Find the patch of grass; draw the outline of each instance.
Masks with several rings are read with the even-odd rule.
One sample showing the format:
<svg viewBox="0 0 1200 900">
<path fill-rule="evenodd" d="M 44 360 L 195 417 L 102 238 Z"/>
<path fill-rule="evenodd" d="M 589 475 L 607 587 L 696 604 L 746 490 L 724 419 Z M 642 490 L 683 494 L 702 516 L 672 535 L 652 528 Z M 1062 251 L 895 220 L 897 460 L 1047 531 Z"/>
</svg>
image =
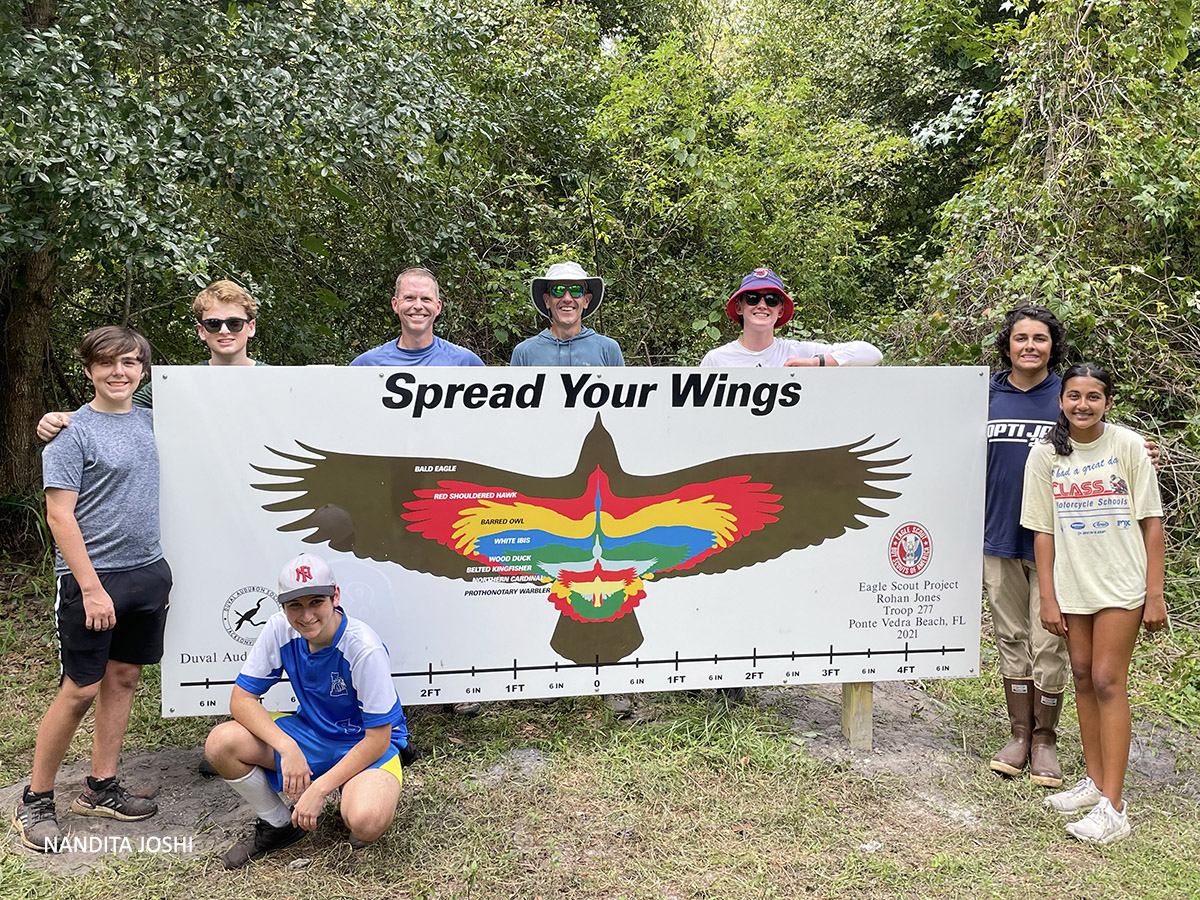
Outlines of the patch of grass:
<svg viewBox="0 0 1200 900">
<path fill-rule="evenodd" d="M 0 558 L 0 571 L 3 582 L 0 592 L 0 676 L 7 687 L 3 712 L 0 716 L 0 779 L 8 783 L 28 773 L 39 722 L 57 688 L 59 667 L 52 626 L 53 588 L 52 567 L 6 558 Z"/>
<path fill-rule="evenodd" d="M 488 705 L 479 718 L 464 719 L 427 706 L 410 711 L 414 733 L 429 756 L 407 772 L 396 824 L 374 847 L 352 854 L 338 816 L 327 814 L 307 841 L 238 872 L 224 872 L 214 856 L 197 859 L 146 855 L 117 860 L 79 876 L 50 876 L 20 854 L 0 848 L 0 883 L 3 897 L 60 900 L 180 898 L 324 900 L 328 898 L 627 898 L 631 900 L 670 898 L 923 898 L 1175 898 L 1200 895 L 1200 807 L 1195 784 L 1187 790 L 1144 778 L 1131 779 L 1133 838 L 1108 850 L 1079 845 L 1062 831 L 1065 819 L 1041 807 L 1045 792 L 1025 779 L 1003 780 L 986 771 L 985 760 L 1006 732 L 999 681 L 987 668 L 982 679 L 931 682 L 926 686 L 946 725 L 945 746 L 919 776 L 903 777 L 814 756 L 782 711 L 757 703 L 730 703 L 713 693 L 638 695 L 635 717 L 618 720 L 600 697 Z M 12 780 L 27 772 L 33 732 L 58 671 L 43 637 L 48 618 L 10 616 L 12 656 L 4 658 L 12 699 L 0 712 L 0 762 Z M 1180 729 L 1192 701 L 1168 697 L 1194 678 L 1192 633 L 1139 646 L 1136 706 L 1143 722 L 1162 720 L 1163 736 L 1187 745 L 1192 738 Z M 157 668 L 151 667 L 139 692 L 127 744 L 132 749 L 198 745 L 214 720 L 159 718 Z M 1064 764 L 1078 769 L 1077 737 L 1070 708 L 1064 718 Z M 82 738 L 71 753 L 88 752 Z"/>
<path fill-rule="evenodd" d="M 160 897 L 265 898 L 389 897 L 472 898 L 530 897 L 739 898 L 819 896 L 833 898 L 1181 897 L 1200 891 L 1197 811 L 1169 792 L 1143 794 L 1135 839 L 1106 851 L 1085 847 L 1066 838 L 1060 817 L 1041 810 L 1042 791 L 1025 782 L 991 778 L 971 760 L 960 774 L 914 786 L 941 799 L 922 800 L 903 778 L 861 775 L 846 764 L 817 761 L 798 748 L 768 709 L 715 707 L 706 698 L 654 699 L 645 721 L 615 722 L 593 702 L 579 702 L 565 731 L 552 734 L 550 724 L 564 716 L 558 710 L 499 708 L 469 722 L 433 713 L 418 714 L 423 734 L 457 738 L 409 772 L 398 823 L 375 848 L 351 855 L 341 825 L 328 816 L 311 838 L 281 855 L 233 874 L 218 870 L 214 861 L 145 857 L 116 862 L 79 878 L 47 878 L 12 855 L 0 859 L 7 896 L 58 898 Z M 542 767 L 522 776 L 511 762 L 507 733 L 533 728 L 541 719 L 547 726 L 538 743 Z M 949 807 L 968 809 L 974 818 L 965 824 L 946 813 Z M 292 871 L 288 860 L 311 859 L 307 867 Z"/>
<path fill-rule="evenodd" d="M 1153 719 L 1165 716 L 1192 729 L 1200 729 L 1200 632 L 1190 628 L 1175 627 L 1170 633 L 1163 633 L 1139 640 L 1134 657 L 1130 680 L 1131 703 L 1135 716 Z"/>
<path fill-rule="evenodd" d="M 26 494 L 11 494 L 0 497 L 0 556 L 7 557 L 6 562 L 15 559 L 27 560 L 38 571 L 47 569 L 54 552 L 53 538 L 46 520 L 44 494 L 40 490 Z"/>
<path fill-rule="evenodd" d="M 45 646 L 51 646 L 53 642 L 49 619 L 53 604 L 54 584 L 50 564 L 33 563 L 0 554 L 0 658 L 6 659 L 15 654 L 21 654 L 30 640 Z"/>
<path fill-rule="evenodd" d="M 1177 626 L 1171 633 L 1141 634 L 1135 649 L 1129 679 L 1129 692 L 1135 731 L 1152 732 L 1168 719 L 1193 731 L 1200 731 L 1200 631 Z M 1003 744 L 1009 734 L 1002 680 L 996 666 L 984 662 L 980 678 L 934 680 L 921 683 L 922 688 L 943 704 L 964 746 L 971 752 L 987 758 Z M 1060 729 L 1060 756 L 1065 753 L 1064 766 L 1074 763 L 1081 769 L 1082 759 L 1078 749 L 1078 728 L 1072 689 L 1067 688 Z M 985 635 L 981 651 L 982 658 L 996 658 L 990 635 Z M 1190 748 L 1184 747 L 1182 753 L 1185 764 L 1193 754 Z M 1071 759 L 1073 747 L 1078 758 Z"/>
</svg>

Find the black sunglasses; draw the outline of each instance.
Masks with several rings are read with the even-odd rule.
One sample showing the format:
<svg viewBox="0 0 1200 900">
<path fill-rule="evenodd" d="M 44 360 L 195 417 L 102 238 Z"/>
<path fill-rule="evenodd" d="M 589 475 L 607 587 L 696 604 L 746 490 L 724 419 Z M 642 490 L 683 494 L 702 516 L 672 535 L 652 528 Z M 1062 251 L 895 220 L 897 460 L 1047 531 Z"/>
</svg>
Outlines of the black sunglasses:
<svg viewBox="0 0 1200 900">
<path fill-rule="evenodd" d="M 761 302 L 765 302 L 769 308 L 773 308 L 779 306 L 783 301 L 783 297 L 775 293 L 765 293 L 761 294 L 751 292 L 740 295 L 739 299 L 748 306 L 754 306 Z"/>
<path fill-rule="evenodd" d="M 207 332 L 215 334 L 220 332 L 222 325 L 226 326 L 230 333 L 239 333 L 247 323 L 253 319 L 237 317 L 230 317 L 225 319 L 217 318 L 207 318 L 199 320 L 199 323 Z"/>
<path fill-rule="evenodd" d="M 562 298 L 568 291 L 572 297 L 577 299 L 582 297 L 585 292 L 584 286 L 576 284 L 569 285 L 558 284 L 550 286 L 549 291 L 554 298 Z"/>
</svg>

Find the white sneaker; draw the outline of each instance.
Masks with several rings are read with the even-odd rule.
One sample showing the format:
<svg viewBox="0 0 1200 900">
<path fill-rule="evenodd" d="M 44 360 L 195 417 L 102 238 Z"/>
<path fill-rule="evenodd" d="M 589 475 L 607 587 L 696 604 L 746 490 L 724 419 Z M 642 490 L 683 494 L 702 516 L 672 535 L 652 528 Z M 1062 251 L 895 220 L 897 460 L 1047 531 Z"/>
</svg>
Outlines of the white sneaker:
<svg viewBox="0 0 1200 900">
<path fill-rule="evenodd" d="M 1102 796 L 1091 778 L 1086 776 L 1070 789 L 1047 796 L 1043 801 L 1043 805 L 1062 814 L 1070 814 L 1095 806 Z"/>
<path fill-rule="evenodd" d="M 1128 837 L 1132 830 L 1127 817 L 1128 803 L 1121 812 L 1117 812 L 1106 797 L 1101 797 L 1098 803 L 1088 815 L 1082 819 L 1066 826 L 1067 831 L 1081 841 L 1106 844 Z"/>
</svg>

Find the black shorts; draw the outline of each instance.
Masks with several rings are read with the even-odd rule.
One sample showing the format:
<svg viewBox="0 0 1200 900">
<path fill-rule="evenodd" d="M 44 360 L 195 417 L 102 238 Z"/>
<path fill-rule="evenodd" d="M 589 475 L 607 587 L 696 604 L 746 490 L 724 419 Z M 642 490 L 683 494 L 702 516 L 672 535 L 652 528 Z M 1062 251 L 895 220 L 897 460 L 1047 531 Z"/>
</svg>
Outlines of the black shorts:
<svg viewBox="0 0 1200 900">
<path fill-rule="evenodd" d="M 103 678 L 109 660 L 139 665 L 158 663 L 163 655 L 163 639 L 172 581 L 171 570 L 164 558 L 137 569 L 97 573 L 102 585 L 113 600 L 116 616 L 116 627 L 103 632 L 87 629 L 81 591 L 74 576 L 69 572 L 58 576 L 55 609 L 56 628 L 63 674 L 81 687 L 97 683 Z"/>
</svg>

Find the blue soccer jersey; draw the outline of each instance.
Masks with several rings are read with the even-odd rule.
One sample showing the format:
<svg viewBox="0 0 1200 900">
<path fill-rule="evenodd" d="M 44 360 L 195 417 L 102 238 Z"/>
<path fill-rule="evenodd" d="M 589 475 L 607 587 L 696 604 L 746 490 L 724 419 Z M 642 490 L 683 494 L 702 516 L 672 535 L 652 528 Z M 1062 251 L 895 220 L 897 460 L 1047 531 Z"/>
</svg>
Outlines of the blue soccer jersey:
<svg viewBox="0 0 1200 900">
<path fill-rule="evenodd" d="M 392 743 L 399 748 L 407 745 L 408 733 L 404 713 L 392 680 L 388 652 L 374 630 L 364 623 L 351 618 L 339 609 L 342 619 L 331 645 L 315 653 L 310 652 L 307 640 L 292 629 L 282 611 L 271 616 L 250 652 L 236 680 L 238 686 L 258 697 L 281 681 L 285 672 L 298 702 L 296 715 L 304 720 L 316 734 L 331 741 L 355 743 L 361 739 L 365 729 L 385 725 L 392 725 Z"/>
</svg>

